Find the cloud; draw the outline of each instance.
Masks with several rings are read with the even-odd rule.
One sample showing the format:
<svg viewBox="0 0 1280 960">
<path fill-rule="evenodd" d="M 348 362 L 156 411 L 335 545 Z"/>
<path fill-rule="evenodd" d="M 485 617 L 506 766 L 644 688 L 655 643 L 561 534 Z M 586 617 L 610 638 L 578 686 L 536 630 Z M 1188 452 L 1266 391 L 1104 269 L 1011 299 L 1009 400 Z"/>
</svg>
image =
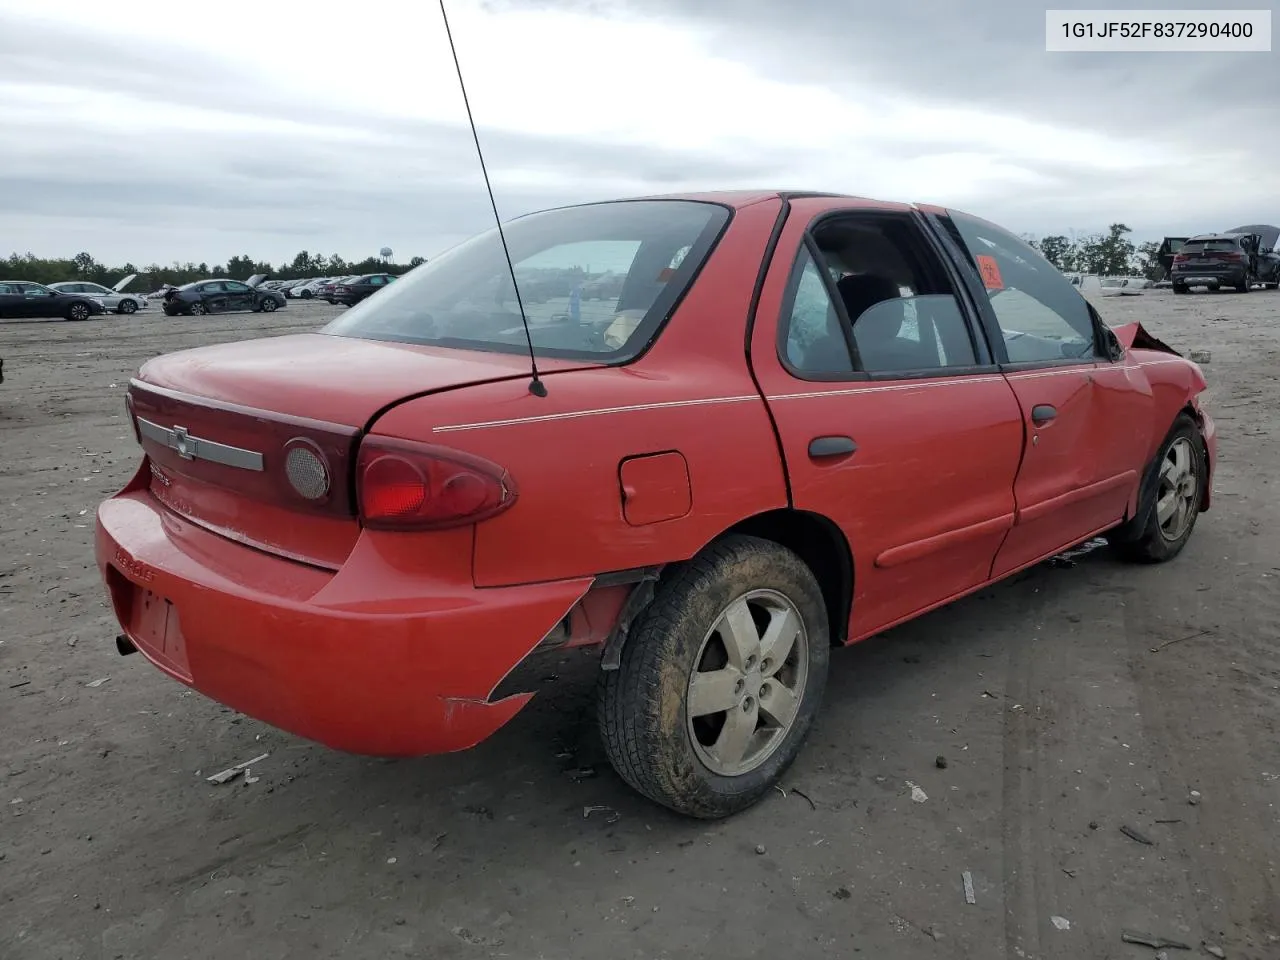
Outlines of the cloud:
<svg viewBox="0 0 1280 960">
<path fill-rule="evenodd" d="M 1146 236 L 1270 219 L 1280 203 L 1274 93 L 1260 78 L 1270 55 L 1071 55 L 1043 53 L 1044 11 L 1008 0 L 962 5 L 935 0 L 889 5 L 845 0 L 452 0 L 449 13 L 503 217 L 568 202 L 699 188 L 804 187 L 957 205 L 1025 231 L 1093 230 L 1122 219 Z M 161 0 L 46 0 L 35 14 L 17 0 L 0 0 L 0 235 L 15 247 L 51 256 L 87 249 L 100 259 L 217 261 L 239 252 L 281 261 L 303 246 L 355 257 L 382 246 L 426 256 L 488 225 L 491 216 L 437 6 L 389 0 L 372 20 L 297 16 L 285 5 L 225 0 L 217 22 Z"/>
</svg>

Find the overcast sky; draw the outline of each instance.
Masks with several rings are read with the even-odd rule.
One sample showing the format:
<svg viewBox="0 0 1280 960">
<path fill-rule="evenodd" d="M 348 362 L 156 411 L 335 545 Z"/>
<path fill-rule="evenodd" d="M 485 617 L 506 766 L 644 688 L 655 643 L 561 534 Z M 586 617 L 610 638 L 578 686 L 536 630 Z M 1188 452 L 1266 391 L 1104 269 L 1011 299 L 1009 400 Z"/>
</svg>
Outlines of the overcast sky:
<svg viewBox="0 0 1280 960">
<path fill-rule="evenodd" d="M 450 16 L 503 217 L 561 203 L 696 188 L 808 188 L 952 205 L 1034 234 L 1099 231 L 1116 219 L 1133 226 L 1137 239 L 1280 220 L 1280 54 L 1045 54 L 1043 5 L 1011 0 L 449 0 Z M 0 0 L 0 257 L 12 250 L 66 257 L 84 249 L 107 262 L 223 261 L 238 252 L 279 262 L 305 249 L 357 259 L 390 245 L 399 260 L 430 255 L 489 224 L 487 204 L 437 6 L 430 0 L 389 0 L 330 14 L 282 0 L 223 0 L 215 9 L 160 0 Z"/>
</svg>

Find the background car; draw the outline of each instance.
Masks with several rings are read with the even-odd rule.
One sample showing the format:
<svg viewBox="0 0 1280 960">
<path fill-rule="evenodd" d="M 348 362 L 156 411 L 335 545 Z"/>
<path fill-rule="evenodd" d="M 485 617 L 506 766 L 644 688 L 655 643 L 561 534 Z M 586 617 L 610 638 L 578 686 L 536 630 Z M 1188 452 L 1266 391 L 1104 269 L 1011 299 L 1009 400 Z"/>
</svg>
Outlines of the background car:
<svg viewBox="0 0 1280 960">
<path fill-rule="evenodd" d="M 350 275 L 337 278 L 319 284 L 315 289 L 315 296 L 329 303 L 334 304 L 338 303 L 334 292 L 337 286 L 342 284 L 346 284 L 358 279 L 356 275 Z"/>
<path fill-rule="evenodd" d="M 282 285 L 279 289 L 289 299 L 297 298 L 301 288 L 311 282 L 310 279 L 299 279 L 291 280 Z"/>
<path fill-rule="evenodd" d="M 593 278 L 582 284 L 581 295 L 583 300 L 616 300 L 621 294 L 626 275 L 622 273 L 609 273 Z"/>
<path fill-rule="evenodd" d="M 0 281 L 0 318 L 62 318 L 73 321 L 82 321 L 107 312 L 103 303 L 95 298 L 81 294 L 63 293 L 37 283 L 26 281 Z"/>
<path fill-rule="evenodd" d="M 136 278 L 137 274 L 130 274 L 110 288 L 97 283 L 84 281 L 66 281 L 50 284 L 49 288 L 61 293 L 86 295 L 101 302 L 107 310 L 127 315 L 132 314 L 146 306 L 148 298 L 142 294 L 122 292 Z"/>
<path fill-rule="evenodd" d="M 320 278 L 314 278 L 307 280 L 291 290 L 291 296 L 300 299 L 311 299 L 315 297 L 317 289 L 323 284 L 330 283 L 337 278 L 325 277 Z"/>
<path fill-rule="evenodd" d="M 194 282 L 166 292 L 163 309 L 167 316 L 188 315 L 199 315 L 240 311 L 271 312 L 286 305 L 286 298 L 278 291 L 251 286 L 245 282 L 229 279 L 214 279 Z"/>
<path fill-rule="evenodd" d="M 1192 287 L 1203 286 L 1215 291 L 1224 286 L 1230 286 L 1242 293 L 1248 293 L 1255 282 L 1266 282 L 1273 290 L 1280 264 L 1280 257 L 1273 262 L 1269 254 L 1262 254 L 1260 246 L 1261 237 L 1257 234 L 1215 233 L 1190 237 L 1173 256 L 1170 276 L 1175 294 L 1184 294 Z"/>
<path fill-rule="evenodd" d="M 331 293 L 333 302 L 352 306 L 365 299 L 396 280 L 394 275 L 382 273 L 361 276 L 349 281 L 345 281 L 334 286 Z"/>
</svg>

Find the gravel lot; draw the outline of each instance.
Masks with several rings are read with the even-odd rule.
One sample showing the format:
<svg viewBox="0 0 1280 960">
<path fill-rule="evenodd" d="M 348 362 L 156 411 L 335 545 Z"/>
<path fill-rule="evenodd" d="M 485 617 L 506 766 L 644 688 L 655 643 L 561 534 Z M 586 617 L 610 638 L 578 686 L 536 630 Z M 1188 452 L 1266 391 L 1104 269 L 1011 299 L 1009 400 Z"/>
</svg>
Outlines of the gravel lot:
<svg viewBox="0 0 1280 960">
<path fill-rule="evenodd" d="M 123 385 L 142 360 L 173 348 L 313 328 L 341 308 L 293 303 L 278 314 L 168 320 L 158 310 L 88 323 L 0 323 L 0 625 L 0 959 L 76 958 L 707 958 L 872 956 L 894 958 L 1152 958 L 1154 950 L 1121 942 L 1124 928 L 1188 943 L 1221 945 L 1229 958 L 1280 958 L 1280 500 L 1276 496 L 1280 292 L 1100 299 L 1109 321 L 1139 320 L 1176 348 L 1209 350 L 1210 403 L 1221 434 L 1215 505 L 1178 561 L 1158 568 L 1121 567 L 1097 551 L 1072 566 L 1044 565 L 994 589 L 834 656 L 828 700 L 813 737 L 779 793 L 733 821 L 710 825 L 679 820 L 634 797 L 606 767 L 579 781 L 566 771 L 597 763 L 583 663 L 565 664 L 562 696 L 541 698 L 497 737 L 470 753 L 411 762 L 381 762 L 330 752 L 240 717 L 168 680 L 139 657 L 120 659 L 92 556 L 92 511 L 132 473 L 139 455 L 123 418 Z M 212 786 L 203 777 L 266 752 L 251 782 Z M 971 872 L 976 903 L 967 905 L 961 872 Z"/>
</svg>

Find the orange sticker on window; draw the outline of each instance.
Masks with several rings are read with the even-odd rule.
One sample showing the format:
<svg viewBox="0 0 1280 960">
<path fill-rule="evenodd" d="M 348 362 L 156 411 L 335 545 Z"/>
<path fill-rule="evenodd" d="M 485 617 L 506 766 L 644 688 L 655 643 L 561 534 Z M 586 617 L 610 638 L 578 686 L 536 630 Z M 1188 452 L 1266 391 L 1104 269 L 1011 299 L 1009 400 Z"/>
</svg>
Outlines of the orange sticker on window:
<svg viewBox="0 0 1280 960">
<path fill-rule="evenodd" d="M 996 290 L 1003 289 L 1003 283 L 998 263 L 994 257 L 989 255 L 977 255 L 976 259 L 985 288 L 989 290 Z"/>
<path fill-rule="evenodd" d="M 658 281 L 664 283 L 669 281 L 675 276 L 675 269 L 668 267 L 663 269 L 659 272 Z"/>
</svg>

